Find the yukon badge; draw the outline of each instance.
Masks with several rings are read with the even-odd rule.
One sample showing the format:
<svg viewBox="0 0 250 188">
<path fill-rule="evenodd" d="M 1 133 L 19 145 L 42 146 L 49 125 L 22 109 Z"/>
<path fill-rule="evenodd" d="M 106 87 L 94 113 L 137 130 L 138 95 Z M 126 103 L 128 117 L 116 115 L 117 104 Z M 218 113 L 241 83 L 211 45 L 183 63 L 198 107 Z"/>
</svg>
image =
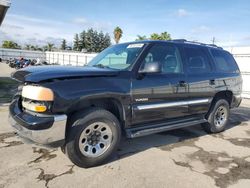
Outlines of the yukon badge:
<svg viewBox="0 0 250 188">
<path fill-rule="evenodd" d="M 148 98 L 139 98 L 134 100 L 137 102 L 149 101 L 148 100 Z"/>
</svg>

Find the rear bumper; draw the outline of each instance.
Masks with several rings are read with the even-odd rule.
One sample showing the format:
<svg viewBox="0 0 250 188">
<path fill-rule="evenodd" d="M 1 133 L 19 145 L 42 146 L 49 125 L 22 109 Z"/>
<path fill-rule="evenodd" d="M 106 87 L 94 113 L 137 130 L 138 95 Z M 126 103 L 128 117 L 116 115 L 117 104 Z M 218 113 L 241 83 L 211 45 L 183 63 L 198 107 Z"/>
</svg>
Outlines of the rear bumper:
<svg viewBox="0 0 250 188">
<path fill-rule="evenodd" d="M 24 141 L 46 146 L 53 147 L 59 147 L 63 145 L 65 140 L 65 132 L 66 128 L 67 116 L 65 115 L 59 115 L 41 116 L 37 116 L 26 113 L 27 112 L 22 112 L 19 108 L 18 101 L 16 100 L 11 103 L 9 110 L 9 121 L 11 125 L 17 133 Z"/>
</svg>

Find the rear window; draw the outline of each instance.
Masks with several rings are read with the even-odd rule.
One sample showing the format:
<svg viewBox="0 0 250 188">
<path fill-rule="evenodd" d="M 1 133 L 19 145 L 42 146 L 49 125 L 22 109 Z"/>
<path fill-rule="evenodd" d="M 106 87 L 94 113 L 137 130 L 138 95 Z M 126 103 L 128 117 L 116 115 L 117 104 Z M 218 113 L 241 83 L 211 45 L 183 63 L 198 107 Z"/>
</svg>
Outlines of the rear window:
<svg viewBox="0 0 250 188">
<path fill-rule="evenodd" d="M 188 73 L 193 74 L 199 74 L 206 73 L 211 71 L 211 66 L 209 62 L 209 60 L 206 53 L 203 49 L 199 48 L 190 48 L 186 47 L 185 50 L 187 58 L 187 67 Z"/>
<path fill-rule="evenodd" d="M 237 66 L 236 62 L 231 54 L 225 51 L 220 50 L 216 50 L 212 49 L 211 52 L 215 62 L 217 70 L 223 72 L 238 72 L 239 70 L 238 66 Z"/>
</svg>

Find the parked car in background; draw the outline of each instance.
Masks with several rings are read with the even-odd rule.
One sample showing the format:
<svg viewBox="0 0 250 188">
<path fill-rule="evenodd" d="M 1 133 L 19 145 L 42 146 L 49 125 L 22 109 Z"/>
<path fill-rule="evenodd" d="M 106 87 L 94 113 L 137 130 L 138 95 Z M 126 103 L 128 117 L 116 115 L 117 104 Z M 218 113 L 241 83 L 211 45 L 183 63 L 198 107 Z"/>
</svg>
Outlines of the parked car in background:
<svg viewBox="0 0 250 188">
<path fill-rule="evenodd" d="M 116 150 L 122 137 L 133 138 L 169 130 L 181 128 L 199 124 L 209 133 L 217 133 L 222 131 L 226 128 L 231 108 L 239 107 L 241 101 L 242 79 L 239 69 L 232 55 L 218 46 L 191 42 L 184 40 L 174 40 L 172 41 L 142 41 L 120 44 L 109 47 L 98 55 L 86 67 L 71 67 L 59 66 L 41 67 L 30 67 L 16 71 L 12 77 L 22 83 L 10 106 L 10 122 L 21 138 L 40 144 L 55 147 L 61 147 L 73 163 L 81 167 L 90 167 L 102 164 L 107 161 Z"/>
</svg>

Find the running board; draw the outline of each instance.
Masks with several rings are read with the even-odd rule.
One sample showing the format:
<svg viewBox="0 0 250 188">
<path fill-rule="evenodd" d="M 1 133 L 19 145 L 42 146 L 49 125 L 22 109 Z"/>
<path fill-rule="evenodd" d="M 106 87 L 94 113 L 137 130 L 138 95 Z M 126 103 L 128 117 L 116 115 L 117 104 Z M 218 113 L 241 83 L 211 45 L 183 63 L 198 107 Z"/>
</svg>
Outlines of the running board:
<svg viewBox="0 0 250 188">
<path fill-rule="evenodd" d="M 200 120 L 195 120 L 183 122 L 175 123 L 170 124 L 166 123 L 163 124 L 163 123 L 151 125 L 148 125 L 141 127 L 130 128 L 126 130 L 126 134 L 128 138 L 134 138 L 144 136 L 161 132 L 177 129 L 192 126 L 198 124 L 204 123 L 208 121 L 205 119 L 198 119 Z"/>
</svg>

